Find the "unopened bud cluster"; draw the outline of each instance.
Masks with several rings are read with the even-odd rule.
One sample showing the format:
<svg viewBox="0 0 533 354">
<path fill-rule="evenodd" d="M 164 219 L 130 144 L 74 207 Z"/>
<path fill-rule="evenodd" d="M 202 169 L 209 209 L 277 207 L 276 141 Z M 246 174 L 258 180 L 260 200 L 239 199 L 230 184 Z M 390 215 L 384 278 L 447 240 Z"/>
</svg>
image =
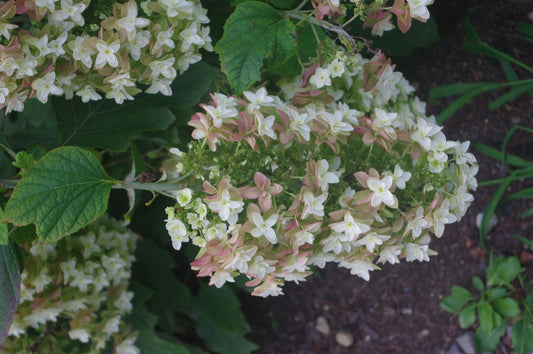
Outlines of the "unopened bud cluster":
<svg viewBox="0 0 533 354">
<path fill-rule="evenodd" d="M 26 245 L 24 249 L 28 252 L 22 274 L 21 298 L 8 337 L 0 350 L 1 353 L 23 353 L 30 348 L 37 353 L 101 353 L 106 346 L 114 348 L 116 353 L 135 353 L 139 351 L 133 344 L 137 336 L 123 319 L 132 309 L 133 293 L 127 290 L 134 258 L 133 254 L 138 236 L 123 227 L 115 220 L 102 218 L 79 233 L 54 243 L 43 244 L 38 242 Z"/>
<path fill-rule="evenodd" d="M 199 0 L 176 1 L 166 0 L 142 1 L 140 10 L 136 1 L 131 0 L 122 4 L 105 0 L 32 0 L 21 1 L 9 0 L 0 4 L 0 109 L 7 106 L 7 112 L 23 110 L 24 100 L 35 97 L 43 103 L 47 102 L 50 95 L 63 95 L 68 99 L 78 95 L 83 102 L 100 100 L 104 96 L 121 104 L 141 91 L 136 85 L 147 85 L 146 92 L 172 95 L 171 84 L 179 72 L 187 70 L 190 64 L 201 60 L 200 49 L 212 50 L 209 28 L 204 25 L 210 22 Z"/>
</svg>

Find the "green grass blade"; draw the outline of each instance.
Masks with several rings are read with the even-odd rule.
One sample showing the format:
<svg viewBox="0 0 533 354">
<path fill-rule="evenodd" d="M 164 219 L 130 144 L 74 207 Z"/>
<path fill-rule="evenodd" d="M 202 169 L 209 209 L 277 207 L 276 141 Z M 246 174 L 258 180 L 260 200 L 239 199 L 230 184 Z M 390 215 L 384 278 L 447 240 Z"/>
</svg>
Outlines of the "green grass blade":
<svg viewBox="0 0 533 354">
<path fill-rule="evenodd" d="M 439 98 L 452 96 L 465 94 L 471 91 L 473 91 L 489 85 L 495 85 L 495 83 L 455 83 L 457 84 L 452 84 L 440 86 L 435 88 L 430 91 L 429 98 L 430 102 L 434 102 L 435 100 Z"/>
<path fill-rule="evenodd" d="M 483 87 L 478 89 L 474 90 L 467 93 L 455 101 L 439 114 L 437 118 L 437 124 L 441 125 L 456 112 L 462 107 L 468 103 L 471 99 L 479 94 L 484 91 L 485 91 Z"/>
<path fill-rule="evenodd" d="M 518 74 L 517 76 L 516 72 L 511 65 L 509 61 L 503 60 L 501 60 L 500 63 L 508 81 L 510 82 L 514 81 L 518 81 L 519 79 Z"/>
<path fill-rule="evenodd" d="M 486 155 L 503 163 L 504 161 L 504 154 L 500 151 L 494 148 L 484 144 L 480 143 L 472 143 L 472 146 L 477 150 Z M 533 166 L 533 162 L 528 161 L 514 155 L 507 154 L 507 163 L 516 167 L 528 167 Z"/>
<path fill-rule="evenodd" d="M 485 247 L 485 242 L 487 235 L 490 221 L 501 199 L 507 188 L 512 181 L 513 174 L 502 183 L 499 186 L 486 206 L 484 211 L 479 233 L 480 239 L 480 243 L 483 248 Z"/>
<path fill-rule="evenodd" d="M 533 39 L 533 25 L 524 22 L 520 22 L 518 25 L 518 26 L 522 32 L 526 33 L 525 34 Z"/>
<path fill-rule="evenodd" d="M 531 247 L 533 247 L 533 242 L 530 240 L 520 235 L 511 235 L 511 237 L 516 239 Z"/>
<path fill-rule="evenodd" d="M 526 188 L 519 191 L 513 194 L 506 198 L 506 202 L 507 201 L 518 199 L 528 199 L 533 198 L 533 187 L 529 188 Z"/>
<path fill-rule="evenodd" d="M 520 214 L 521 217 L 529 217 L 533 216 L 533 208 L 530 209 L 525 212 Z"/>
<path fill-rule="evenodd" d="M 508 102 L 516 99 L 522 95 L 532 91 L 533 89 L 533 85 L 526 85 L 519 87 L 499 97 L 490 104 L 489 107 L 491 110 L 495 110 L 503 105 Z"/>
</svg>

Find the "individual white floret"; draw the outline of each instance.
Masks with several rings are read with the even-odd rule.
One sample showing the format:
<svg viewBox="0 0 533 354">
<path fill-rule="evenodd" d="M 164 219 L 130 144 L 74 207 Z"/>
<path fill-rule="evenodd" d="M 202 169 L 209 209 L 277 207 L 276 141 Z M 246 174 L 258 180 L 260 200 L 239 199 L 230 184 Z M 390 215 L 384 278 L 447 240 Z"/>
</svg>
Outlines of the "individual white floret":
<svg viewBox="0 0 533 354">
<path fill-rule="evenodd" d="M 321 68 L 317 68 L 314 73 L 311 77 L 309 81 L 312 84 L 317 88 L 319 89 L 325 86 L 330 86 L 332 82 L 330 76 L 330 72 L 326 69 Z"/>
<path fill-rule="evenodd" d="M 47 103 L 49 95 L 60 95 L 64 92 L 60 87 L 55 85 L 56 76 L 55 72 L 50 72 L 43 77 L 38 79 L 32 82 L 32 88 L 37 92 L 36 96 L 38 100 L 42 103 Z"/>
<path fill-rule="evenodd" d="M 429 19 L 430 15 L 429 11 L 426 7 L 432 4 L 433 4 L 434 0 L 407 0 L 408 4 L 409 4 L 410 12 L 411 17 L 419 20 L 423 22 L 424 22 Z"/>
<path fill-rule="evenodd" d="M 306 219 L 308 216 L 313 215 L 320 217 L 324 216 L 324 205 L 323 205 L 326 200 L 328 196 L 327 192 L 323 193 L 318 196 L 314 196 L 314 194 L 310 192 L 305 192 L 303 196 L 303 200 L 305 205 L 302 215 L 302 219 Z"/>
<path fill-rule="evenodd" d="M 68 332 L 69 337 L 73 340 L 78 340 L 83 343 L 88 343 L 90 339 L 90 334 L 88 330 L 84 329 L 75 329 L 77 330 L 72 330 Z"/>
<path fill-rule="evenodd" d="M 372 207 L 378 207 L 383 203 L 393 208 L 397 202 L 394 196 L 390 190 L 392 186 L 393 180 L 393 176 L 387 176 L 382 179 L 371 177 L 368 178 L 367 182 L 368 188 L 372 191 L 371 204 Z"/>
<path fill-rule="evenodd" d="M 276 223 L 278 219 L 278 215 L 274 214 L 269 216 L 265 221 L 262 216 L 259 212 L 251 212 L 251 218 L 255 227 L 251 231 L 251 235 L 255 237 L 259 237 L 263 236 L 269 241 L 273 244 L 276 244 L 278 240 L 277 239 L 276 233 L 273 227 Z"/>
<path fill-rule="evenodd" d="M 210 280 L 209 285 L 214 285 L 218 288 L 222 287 L 226 282 L 233 282 L 235 281 L 230 272 L 223 270 L 217 270 L 213 275 Z"/>
<path fill-rule="evenodd" d="M 356 275 L 362 278 L 368 282 L 370 278 L 369 272 L 375 270 L 376 266 L 369 261 L 361 260 L 355 260 L 351 261 L 343 260 L 339 263 L 339 266 L 349 269 L 352 275 Z"/>
</svg>

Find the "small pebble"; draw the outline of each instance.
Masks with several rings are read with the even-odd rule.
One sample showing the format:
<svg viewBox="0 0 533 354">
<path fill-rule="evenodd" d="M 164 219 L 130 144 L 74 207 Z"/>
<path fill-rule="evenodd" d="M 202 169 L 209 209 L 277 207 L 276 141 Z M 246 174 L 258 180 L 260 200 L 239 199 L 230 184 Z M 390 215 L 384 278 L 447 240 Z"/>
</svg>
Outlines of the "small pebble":
<svg viewBox="0 0 533 354">
<path fill-rule="evenodd" d="M 476 354 L 476 350 L 475 349 L 473 336 L 472 332 L 468 332 L 464 334 L 457 338 L 456 342 L 465 354 Z"/>
<path fill-rule="evenodd" d="M 489 222 L 489 226 L 487 231 L 489 231 L 494 227 L 497 225 L 498 221 L 497 215 L 493 214 Z M 478 229 L 481 227 L 481 223 L 483 218 L 483 213 L 478 213 L 476 216 L 476 225 Z"/>
<path fill-rule="evenodd" d="M 533 12 L 529 12 L 531 13 L 528 13 L 528 19 L 533 22 Z"/>
<path fill-rule="evenodd" d="M 429 335 L 430 334 L 430 330 L 428 329 L 423 329 L 423 330 L 419 332 L 419 336 L 421 337 L 425 337 Z"/>
<path fill-rule="evenodd" d="M 407 315 L 411 315 L 413 314 L 413 310 L 410 308 L 402 308 L 401 311 L 402 314 Z"/>
<path fill-rule="evenodd" d="M 322 316 L 319 316 L 316 321 L 316 324 L 315 329 L 319 332 L 325 335 L 329 335 L 330 333 L 330 328 L 326 318 Z"/>
<path fill-rule="evenodd" d="M 341 346 L 348 347 L 352 345 L 354 341 L 353 335 L 347 332 L 341 331 L 336 334 L 336 339 L 337 343 L 341 345 Z"/>
</svg>

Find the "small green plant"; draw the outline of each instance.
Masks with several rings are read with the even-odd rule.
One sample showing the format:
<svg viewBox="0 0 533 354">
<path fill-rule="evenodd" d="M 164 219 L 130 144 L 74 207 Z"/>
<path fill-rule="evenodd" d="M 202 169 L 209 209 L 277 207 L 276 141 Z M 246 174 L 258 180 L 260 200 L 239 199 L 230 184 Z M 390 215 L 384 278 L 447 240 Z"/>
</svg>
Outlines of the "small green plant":
<svg viewBox="0 0 533 354">
<path fill-rule="evenodd" d="M 441 300 L 440 307 L 444 310 L 459 315 L 459 324 L 463 328 L 477 327 L 474 336 L 476 351 L 483 352 L 494 350 L 505 333 L 508 326 L 512 325 L 511 337 L 514 350 L 519 354 L 528 352 L 533 349 L 533 294 L 530 290 L 531 281 L 527 286 L 522 274 L 524 270 L 517 257 L 510 257 L 500 256 L 496 258 L 491 257 L 486 273 L 486 278 L 485 282 L 478 276 L 473 277 L 472 282 L 475 292 L 470 291 L 464 287 L 456 285 L 452 286 L 450 295 Z"/>
</svg>

